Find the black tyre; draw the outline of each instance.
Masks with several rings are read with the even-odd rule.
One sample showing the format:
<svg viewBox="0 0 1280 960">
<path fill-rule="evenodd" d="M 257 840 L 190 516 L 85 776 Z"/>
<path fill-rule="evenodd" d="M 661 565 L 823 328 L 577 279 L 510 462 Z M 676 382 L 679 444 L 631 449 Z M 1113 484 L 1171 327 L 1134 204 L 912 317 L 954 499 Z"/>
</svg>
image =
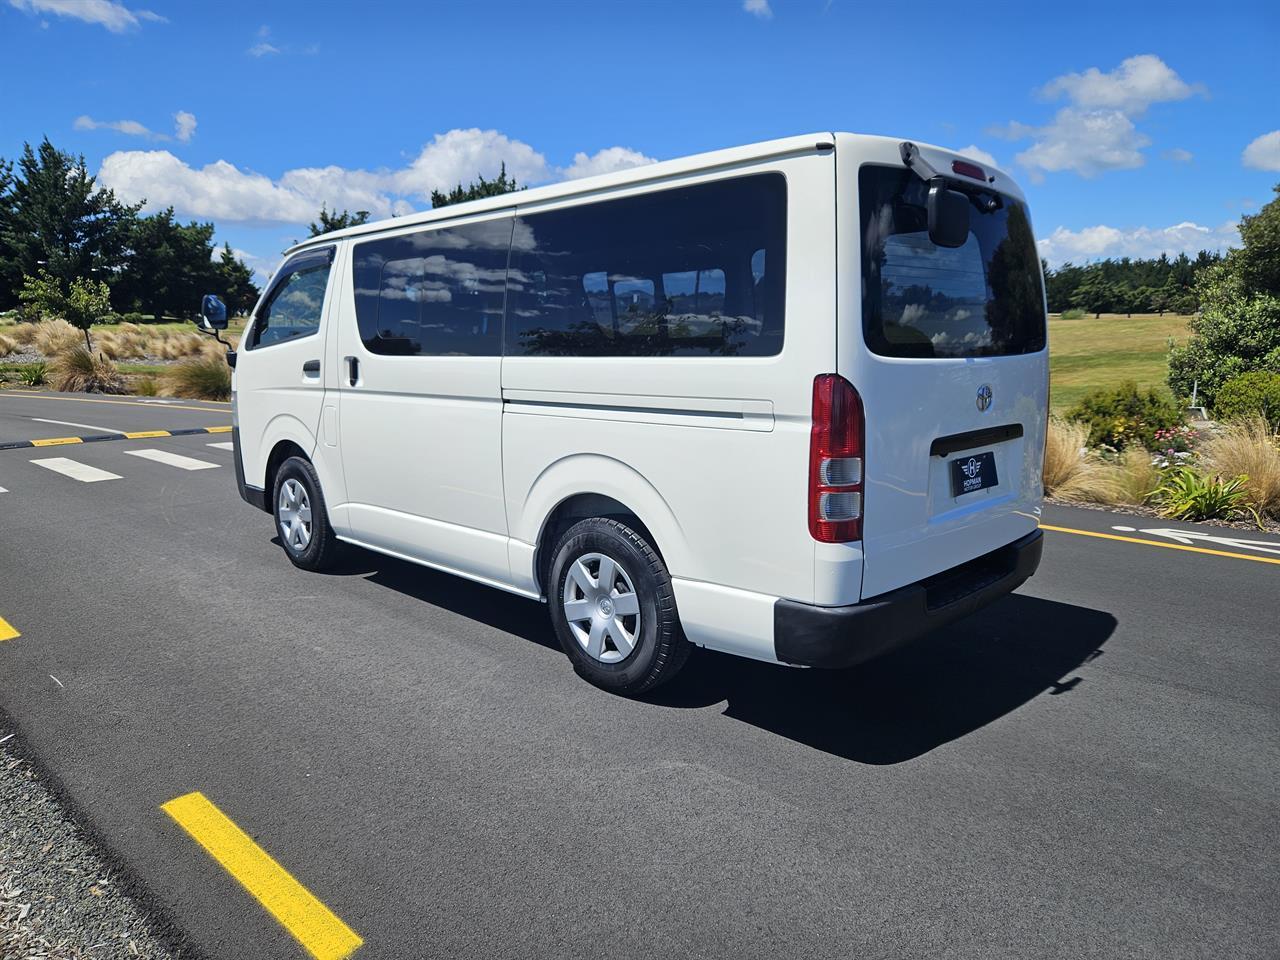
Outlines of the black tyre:
<svg viewBox="0 0 1280 960">
<path fill-rule="evenodd" d="M 300 457 L 291 457 L 284 462 L 276 473 L 273 486 L 273 515 L 283 548 L 294 565 L 305 570 L 320 571 L 331 567 L 337 559 L 339 544 L 327 519 L 327 510 L 317 475 L 311 463 Z"/>
<path fill-rule="evenodd" d="M 611 519 L 593 518 L 576 523 L 560 538 L 551 561 L 549 600 L 552 620 L 559 640 L 578 673 L 593 684 L 613 692 L 630 695 L 642 693 L 672 678 L 686 661 L 690 646 L 680 629 L 671 579 L 661 558 L 641 536 L 624 524 Z"/>
</svg>

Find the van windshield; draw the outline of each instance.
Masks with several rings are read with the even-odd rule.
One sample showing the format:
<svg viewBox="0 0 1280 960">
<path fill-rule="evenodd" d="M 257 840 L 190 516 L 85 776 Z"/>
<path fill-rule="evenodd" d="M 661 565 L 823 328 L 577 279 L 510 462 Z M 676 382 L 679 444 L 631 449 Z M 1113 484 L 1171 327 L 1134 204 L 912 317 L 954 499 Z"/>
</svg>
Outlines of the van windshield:
<svg viewBox="0 0 1280 960">
<path fill-rule="evenodd" d="M 974 190 L 970 213 L 970 233 L 962 247 L 938 247 L 930 240 L 927 227 L 927 183 L 907 169 L 865 165 L 859 175 L 862 251 L 863 319 L 866 342 L 871 350 L 884 356 L 942 358 L 1009 355 L 1036 352 L 1045 347 L 1045 312 L 1041 267 L 1025 205 L 992 191 Z"/>
</svg>

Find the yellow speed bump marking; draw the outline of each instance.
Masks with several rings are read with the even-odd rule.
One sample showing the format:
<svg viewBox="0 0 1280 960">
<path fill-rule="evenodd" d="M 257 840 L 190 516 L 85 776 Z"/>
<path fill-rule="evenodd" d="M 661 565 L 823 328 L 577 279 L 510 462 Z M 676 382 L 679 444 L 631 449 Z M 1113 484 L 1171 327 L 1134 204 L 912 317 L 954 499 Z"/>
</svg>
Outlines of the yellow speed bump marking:
<svg viewBox="0 0 1280 960">
<path fill-rule="evenodd" d="M 82 443 L 83 441 L 78 437 L 60 437 L 58 438 L 49 438 L 33 440 L 31 442 L 32 446 L 51 446 Z"/>
<path fill-rule="evenodd" d="M 174 820 L 224 868 L 317 960 L 342 960 L 361 946 L 364 941 L 294 878 L 200 792 L 193 792 L 164 803 L 161 808 Z"/>
<path fill-rule="evenodd" d="M 1264 557 L 1200 547 L 1162 542 L 1151 540 L 1114 534 L 1063 527 L 1044 524 L 1040 524 L 1040 529 L 1058 532 L 1138 544 L 1148 546 L 1238 559 L 1280 565 L 1280 558 Z"/>
<path fill-rule="evenodd" d="M 0 641 L 4 641 L 14 639 L 21 636 L 20 632 L 10 624 L 2 617 L 0 617 Z"/>
<path fill-rule="evenodd" d="M 166 437 L 170 436 L 170 432 L 165 430 L 153 430 L 151 431 L 144 431 L 126 432 L 123 436 L 127 439 L 136 439 L 149 438 Z"/>
<path fill-rule="evenodd" d="M 232 431 L 233 427 L 228 425 L 223 426 L 205 427 L 206 432 L 211 433 L 228 433 Z"/>
</svg>

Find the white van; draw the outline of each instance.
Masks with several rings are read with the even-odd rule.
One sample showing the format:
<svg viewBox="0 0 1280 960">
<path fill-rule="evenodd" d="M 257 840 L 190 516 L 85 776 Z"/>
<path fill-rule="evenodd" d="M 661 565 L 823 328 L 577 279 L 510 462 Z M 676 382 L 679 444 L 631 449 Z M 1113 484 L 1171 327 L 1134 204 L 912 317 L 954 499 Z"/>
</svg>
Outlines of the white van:
<svg viewBox="0 0 1280 960">
<path fill-rule="evenodd" d="M 1022 194 L 1010 178 L 943 149 L 870 136 L 822 133 L 731 149 L 437 209 L 316 237 L 291 249 L 258 304 L 233 361 L 236 473 L 242 498 L 272 514 L 289 560 L 311 571 L 330 564 L 340 540 L 547 602 L 560 641 L 580 674 L 607 689 L 636 694 L 672 677 L 693 644 L 780 664 L 850 666 L 983 606 L 1023 583 L 1038 567 L 1048 367 L 1042 268 Z M 213 302 L 205 326 L 226 325 Z"/>
</svg>

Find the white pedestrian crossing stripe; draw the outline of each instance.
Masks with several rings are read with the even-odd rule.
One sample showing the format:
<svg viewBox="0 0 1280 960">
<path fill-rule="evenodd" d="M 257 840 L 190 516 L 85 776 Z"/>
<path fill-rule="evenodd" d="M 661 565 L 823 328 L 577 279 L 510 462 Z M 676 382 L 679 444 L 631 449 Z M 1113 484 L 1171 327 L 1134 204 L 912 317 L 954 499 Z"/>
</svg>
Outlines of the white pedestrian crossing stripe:
<svg viewBox="0 0 1280 960">
<path fill-rule="evenodd" d="M 234 449 L 234 443 L 230 441 L 225 441 L 223 442 L 218 442 L 208 443 L 207 446 L 218 449 L 230 451 Z"/>
<path fill-rule="evenodd" d="M 149 449 L 129 450 L 124 452 L 128 454 L 190 471 L 217 468 L 219 464 L 188 457 L 157 449 L 147 448 Z"/>
<path fill-rule="evenodd" d="M 33 464 L 82 482 L 95 482 L 118 479 L 122 479 L 120 476 L 64 457 L 34 459 L 29 462 Z"/>
</svg>

